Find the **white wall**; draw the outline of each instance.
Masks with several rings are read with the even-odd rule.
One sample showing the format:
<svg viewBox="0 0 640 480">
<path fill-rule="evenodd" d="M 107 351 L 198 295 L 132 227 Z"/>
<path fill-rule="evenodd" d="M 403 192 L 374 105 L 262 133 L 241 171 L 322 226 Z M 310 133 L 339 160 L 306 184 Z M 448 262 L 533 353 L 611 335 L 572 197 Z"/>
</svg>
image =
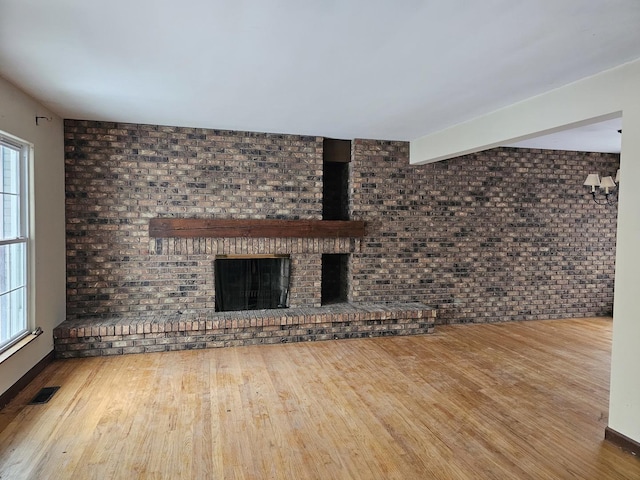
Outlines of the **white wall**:
<svg viewBox="0 0 640 480">
<path fill-rule="evenodd" d="M 640 443 L 640 375 L 637 370 L 640 363 L 640 252 L 640 187 L 640 123 L 640 59 L 627 64 L 516 104 L 476 119 L 418 139 L 411 142 L 410 159 L 412 164 L 427 163 L 486 149 L 497 145 L 510 143 L 545 132 L 557 131 L 567 125 L 578 125 L 590 122 L 594 119 L 604 119 L 623 114 L 623 127 L 621 161 L 621 177 L 618 212 L 611 377 L 609 414 L 609 427 Z"/>
<path fill-rule="evenodd" d="M 35 324 L 45 332 L 0 365 L 0 393 L 1 395 L 53 349 L 53 328 L 65 319 L 65 255 L 64 166 L 63 123 L 61 119 L 7 81 L 0 77 L 0 130 L 32 143 L 34 147 L 34 183 L 35 209 L 33 221 L 35 244 L 35 261 L 34 265 L 35 285 Z M 41 121 L 38 127 L 35 122 L 35 115 L 50 117 L 52 121 Z"/>
<path fill-rule="evenodd" d="M 619 198 L 614 301 L 614 322 L 610 398 L 609 427 L 640 443 L 640 374 L 638 370 L 640 363 L 640 190 L 640 111 L 640 90 L 628 96 L 628 102 L 623 112 L 623 127 Z M 636 79 L 636 90 L 640 89 L 640 74 Z"/>
</svg>

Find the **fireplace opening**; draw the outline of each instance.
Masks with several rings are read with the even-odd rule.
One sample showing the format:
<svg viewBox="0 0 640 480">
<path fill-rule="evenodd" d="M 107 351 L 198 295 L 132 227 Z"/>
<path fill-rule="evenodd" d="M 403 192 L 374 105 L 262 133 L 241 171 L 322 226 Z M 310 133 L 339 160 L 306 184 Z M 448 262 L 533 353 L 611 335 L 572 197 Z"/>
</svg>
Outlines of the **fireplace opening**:
<svg viewBox="0 0 640 480">
<path fill-rule="evenodd" d="M 290 256 L 274 256 L 218 256 L 214 262 L 215 282 L 215 311 L 230 311 L 287 308 L 289 299 Z"/>
</svg>

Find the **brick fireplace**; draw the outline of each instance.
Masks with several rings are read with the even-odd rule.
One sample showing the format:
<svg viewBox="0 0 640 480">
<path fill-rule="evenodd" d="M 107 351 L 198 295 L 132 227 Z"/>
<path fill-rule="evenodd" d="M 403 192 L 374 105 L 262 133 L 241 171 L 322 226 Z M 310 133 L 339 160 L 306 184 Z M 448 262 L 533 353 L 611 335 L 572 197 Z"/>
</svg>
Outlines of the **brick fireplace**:
<svg viewBox="0 0 640 480">
<path fill-rule="evenodd" d="M 384 304 L 422 304 L 437 309 L 439 322 L 475 322 L 606 315 L 612 310 L 615 240 L 615 208 L 592 206 L 581 185 L 587 171 L 616 172 L 618 155 L 502 148 L 423 166 L 409 166 L 407 141 L 353 140 L 348 167 L 348 218 L 367 222 L 366 235 L 356 238 L 151 237 L 148 225 L 156 218 L 321 220 L 323 216 L 323 137 L 212 130 L 165 126 L 69 120 L 65 121 L 67 248 L 67 321 L 112 327 L 128 322 L 152 333 L 160 312 L 164 318 L 203 322 L 215 308 L 214 261 L 218 255 L 289 255 L 291 260 L 290 311 L 332 308 L 322 305 L 322 255 L 348 255 L 346 299 L 349 304 L 366 304 L 382 315 Z"/>
</svg>

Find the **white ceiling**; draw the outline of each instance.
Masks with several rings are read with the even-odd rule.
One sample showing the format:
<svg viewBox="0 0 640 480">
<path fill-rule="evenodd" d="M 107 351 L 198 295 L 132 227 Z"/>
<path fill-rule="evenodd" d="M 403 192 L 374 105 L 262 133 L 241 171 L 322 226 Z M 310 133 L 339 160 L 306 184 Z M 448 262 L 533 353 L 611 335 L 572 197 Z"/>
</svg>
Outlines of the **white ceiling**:
<svg viewBox="0 0 640 480">
<path fill-rule="evenodd" d="M 640 0 L 423 0 L 181 0 L 111 0 L 107 3 L 82 0 L 0 0 L 0 74 L 65 118 L 71 118 L 317 135 L 338 138 L 367 138 L 411 140 L 640 57 Z"/>
<path fill-rule="evenodd" d="M 507 145 L 511 147 L 544 149 L 595 152 L 620 153 L 621 149 L 621 141 L 622 117 L 600 122 L 560 132 L 542 136 L 519 142 Z"/>
</svg>

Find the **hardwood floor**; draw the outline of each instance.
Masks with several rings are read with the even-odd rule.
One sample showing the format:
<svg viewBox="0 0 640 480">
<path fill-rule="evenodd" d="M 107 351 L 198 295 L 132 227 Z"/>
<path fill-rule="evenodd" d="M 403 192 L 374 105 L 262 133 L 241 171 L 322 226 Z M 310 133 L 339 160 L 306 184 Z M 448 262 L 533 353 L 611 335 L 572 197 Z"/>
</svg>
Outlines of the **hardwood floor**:
<svg viewBox="0 0 640 480">
<path fill-rule="evenodd" d="M 640 479 L 640 460 L 603 441 L 607 418 L 611 331 L 611 319 L 581 319 L 438 327 L 434 335 L 247 347 L 55 361 L 0 414 L 0 479 L 98 479 L 121 478 L 274 479 Z M 25 405 L 42 386 L 62 386 L 48 405 Z"/>
</svg>

